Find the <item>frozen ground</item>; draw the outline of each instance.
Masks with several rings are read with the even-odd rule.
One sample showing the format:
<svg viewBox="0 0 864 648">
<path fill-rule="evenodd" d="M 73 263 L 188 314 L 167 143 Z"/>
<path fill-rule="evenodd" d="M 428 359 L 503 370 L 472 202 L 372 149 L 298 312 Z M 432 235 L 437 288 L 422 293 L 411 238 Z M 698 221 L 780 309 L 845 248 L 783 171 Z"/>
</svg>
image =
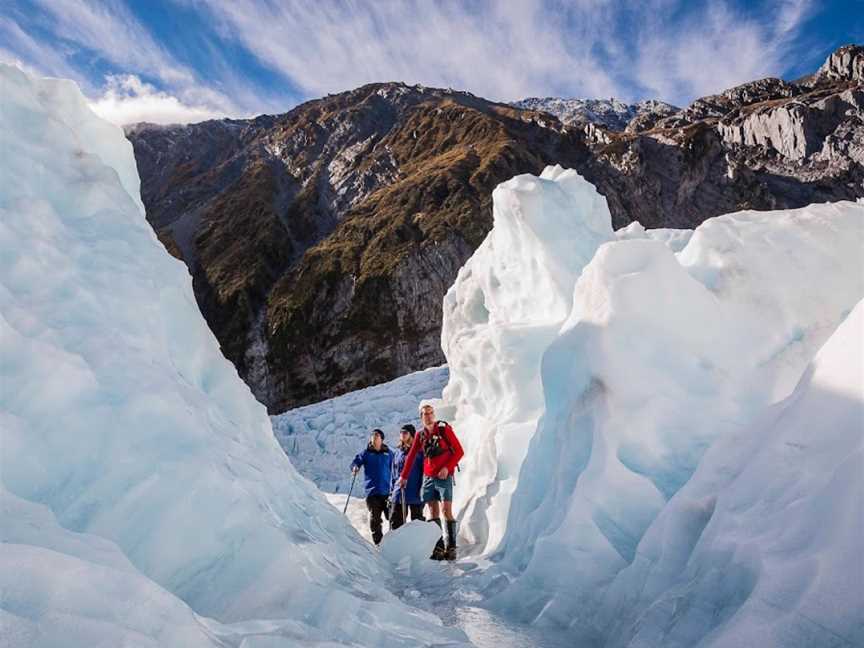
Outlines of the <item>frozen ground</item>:
<svg viewBox="0 0 864 648">
<path fill-rule="evenodd" d="M 536 628 L 509 620 L 483 607 L 484 589 L 488 584 L 482 576 L 486 563 L 468 557 L 453 563 L 426 561 L 399 564 L 399 560 L 391 560 L 393 571 L 390 583 L 391 590 L 406 603 L 434 614 L 446 625 L 462 630 L 476 648 L 584 648 L 574 643 L 571 633 L 561 629 Z M 351 497 L 346 515 L 351 523 L 366 540 L 371 543 L 366 507 L 362 498 Z M 326 493 L 327 500 L 341 513 L 346 503 L 346 493 Z M 385 522 L 385 543 L 388 538 L 388 530 Z"/>
</svg>

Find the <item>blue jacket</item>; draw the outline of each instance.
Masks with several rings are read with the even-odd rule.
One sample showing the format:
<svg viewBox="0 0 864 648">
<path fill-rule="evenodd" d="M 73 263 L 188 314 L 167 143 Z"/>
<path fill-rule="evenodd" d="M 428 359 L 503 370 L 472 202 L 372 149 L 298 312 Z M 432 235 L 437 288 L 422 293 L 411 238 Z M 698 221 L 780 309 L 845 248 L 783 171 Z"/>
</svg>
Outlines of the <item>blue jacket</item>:
<svg viewBox="0 0 864 648">
<path fill-rule="evenodd" d="M 371 443 L 368 447 L 354 458 L 351 466 L 363 467 L 364 471 L 366 497 L 373 495 L 389 496 L 390 491 L 393 457 L 393 452 L 389 450 L 386 444 L 382 444 L 380 451 L 375 451 Z"/>
<path fill-rule="evenodd" d="M 423 462 L 424 456 L 421 450 L 415 457 L 413 466 L 411 468 L 405 490 L 407 504 L 412 505 L 422 504 L 420 493 L 423 474 Z M 399 484 L 399 477 L 402 472 L 406 458 L 410 449 L 403 450 L 400 446 L 395 451 L 394 458 L 394 467 L 392 485 L 392 497 L 396 503 L 401 503 L 402 494 Z"/>
</svg>

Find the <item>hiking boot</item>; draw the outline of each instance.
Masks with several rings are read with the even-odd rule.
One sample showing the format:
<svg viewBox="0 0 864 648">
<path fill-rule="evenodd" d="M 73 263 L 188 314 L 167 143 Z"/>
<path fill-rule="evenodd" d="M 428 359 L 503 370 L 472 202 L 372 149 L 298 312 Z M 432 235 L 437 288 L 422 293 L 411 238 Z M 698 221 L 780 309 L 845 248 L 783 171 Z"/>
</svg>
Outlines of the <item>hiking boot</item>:
<svg viewBox="0 0 864 648">
<path fill-rule="evenodd" d="M 446 555 L 445 545 L 443 537 L 439 537 L 437 542 L 429 559 L 436 560 L 444 560 Z M 433 518 L 431 521 L 439 526 L 440 529 L 441 525 L 442 527 L 440 518 Z"/>
<path fill-rule="evenodd" d="M 457 522 L 454 520 L 448 520 L 446 523 L 446 540 L 445 559 L 449 561 L 456 560 L 457 556 L 456 536 L 457 532 Z"/>
<path fill-rule="evenodd" d="M 441 561 L 446 559 L 446 551 L 443 540 L 439 539 L 429 559 Z"/>
</svg>

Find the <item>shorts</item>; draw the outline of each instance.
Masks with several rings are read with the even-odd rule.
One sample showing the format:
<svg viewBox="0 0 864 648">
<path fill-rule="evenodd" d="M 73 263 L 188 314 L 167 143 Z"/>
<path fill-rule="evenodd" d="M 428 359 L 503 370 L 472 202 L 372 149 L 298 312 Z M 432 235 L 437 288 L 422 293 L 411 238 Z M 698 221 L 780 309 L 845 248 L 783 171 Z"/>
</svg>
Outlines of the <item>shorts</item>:
<svg viewBox="0 0 864 648">
<path fill-rule="evenodd" d="M 424 503 L 434 501 L 453 501 L 453 476 L 449 475 L 446 479 L 441 479 L 424 475 L 421 488 L 421 498 Z"/>
</svg>

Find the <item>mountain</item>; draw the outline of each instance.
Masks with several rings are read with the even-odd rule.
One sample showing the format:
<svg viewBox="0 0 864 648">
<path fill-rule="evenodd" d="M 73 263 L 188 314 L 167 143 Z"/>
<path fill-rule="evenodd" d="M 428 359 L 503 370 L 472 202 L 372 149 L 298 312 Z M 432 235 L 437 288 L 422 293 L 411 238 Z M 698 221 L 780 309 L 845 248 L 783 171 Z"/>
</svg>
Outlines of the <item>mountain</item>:
<svg viewBox="0 0 864 648">
<path fill-rule="evenodd" d="M 660 119 L 676 113 L 680 108 L 658 100 L 645 100 L 632 104 L 627 104 L 613 98 L 607 100 L 601 99 L 566 99 L 551 97 L 543 98 L 531 97 L 510 104 L 518 108 L 544 112 L 554 115 L 565 125 L 586 125 L 590 123 L 601 125 L 612 131 L 623 131 L 637 119 L 642 131 Z"/>
<path fill-rule="evenodd" d="M 567 126 L 552 114 L 491 102 L 468 93 L 383 82 L 306 103 L 283 115 L 165 127 L 140 124 L 127 129 L 137 159 L 147 217 L 164 246 L 189 266 L 199 306 L 229 359 L 272 414 L 442 363 L 440 303 L 458 272 L 492 227 L 492 189 L 515 174 L 540 172 L 548 162 L 575 169 L 606 197 L 616 229 L 638 219 L 644 226 L 692 228 L 712 216 L 743 209 L 781 209 L 864 196 L 864 47 L 852 45 L 837 50 L 814 75 L 792 82 L 765 78 L 693 102 L 690 106 L 654 121 L 637 115 L 622 132 L 594 123 Z"/>
<path fill-rule="evenodd" d="M 224 349 L 260 400 L 276 412 L 443 362 L 440 346 L 441 299 L 458 271 L 491 227 L 491 195 L 495 185 L 524 170 L 540 171 L 548 162 L 559 161 L 578 167 L 590 153 L 578 132 L 566 133 L 537 114 L 486 101 L 465 93 L 390 83 L 374 84 L 304 104 L 286 114 L 245 121 L 222 120 L 181 127 L 136 126 L 127 131 L 136 152 L 148 218 L 166 247 L 189 265 L 200 307 Z"/>
</svg>

